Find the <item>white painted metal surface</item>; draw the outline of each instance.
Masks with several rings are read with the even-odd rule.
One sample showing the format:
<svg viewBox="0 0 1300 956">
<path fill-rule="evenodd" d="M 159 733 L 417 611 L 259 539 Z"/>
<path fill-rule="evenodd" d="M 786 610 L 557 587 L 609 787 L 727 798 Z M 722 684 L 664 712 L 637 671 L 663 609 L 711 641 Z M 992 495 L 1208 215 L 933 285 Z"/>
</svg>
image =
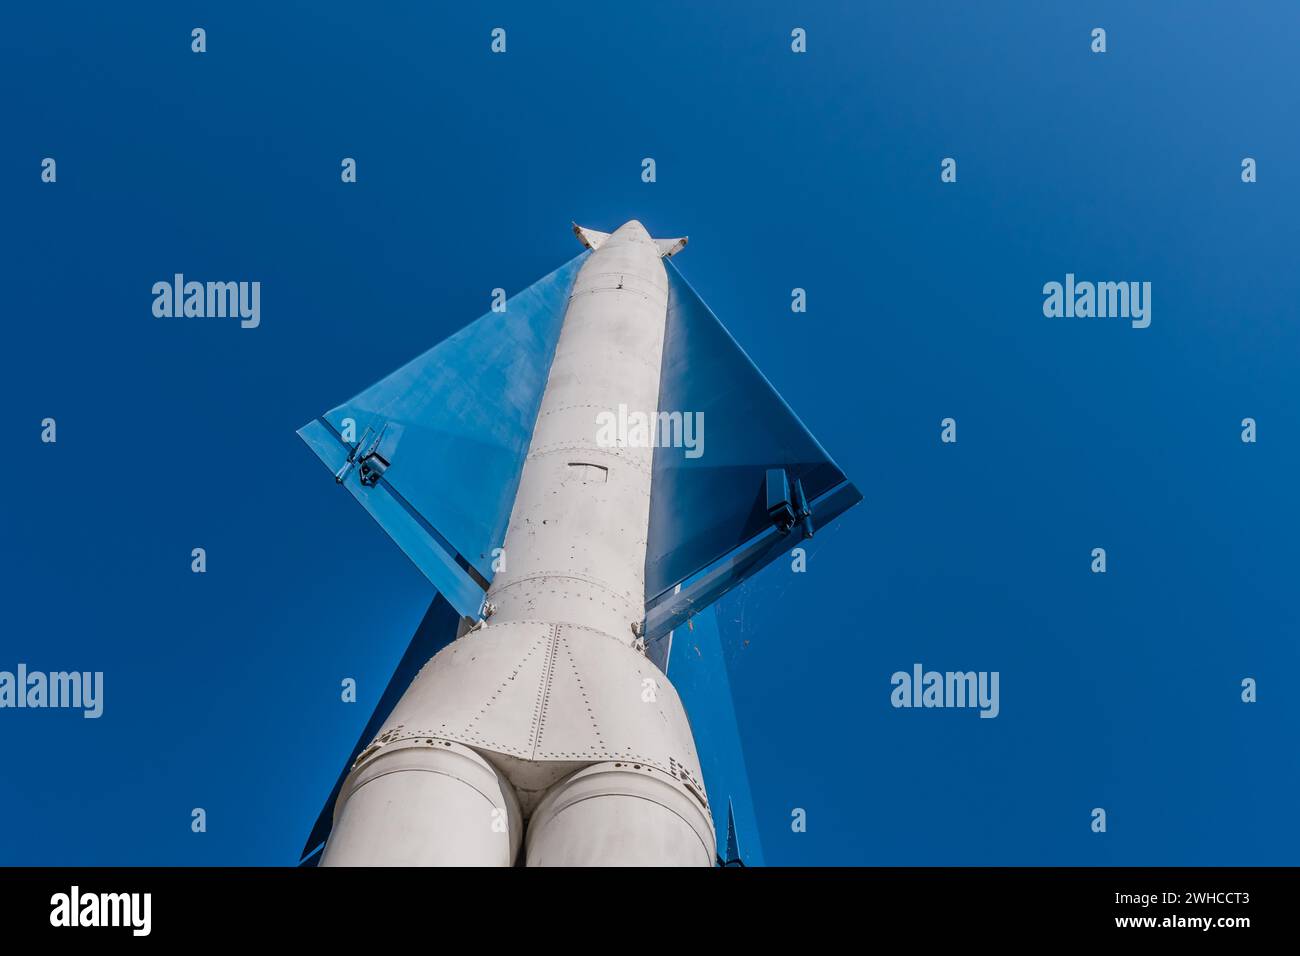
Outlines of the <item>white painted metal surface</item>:
<svg viewBox="0 0 1300 956">
<path fill-rule="evenodd" d="M 713 865 L 715 839 L 690 728 L 679 698 L 662 673 L 647 660 L 635 627 L 644 616 L 644 573 L 652 474 L 653 447 L 605 447 L 598 440 L 598 414 L 657 411 L 668 283 L 660 257 L 678 251 L 686 240 L 655 240 L 634 220 L 609 235 L 574 227 L 580 239 L 594 250 L 575 281 L 504 542 L 505 563 L 489 589 L 490 618 L 436 655 L 414 680 L 371 747 L 357 760 L 338 802 L 323 865 L 453 862 L 492 865 L 512 863 L 527 820 L 525 862 L 531 865 Z"/>
<path fill-rule="evenodd" d="M 704 844 L 694 820 L 697 813 L 690 796 L 649 768 L 623 763 L 593 765 L 580 771 L 550 791 L 534 813 L 528 829 L 526 859 L 529 866 L 653 866 L 674 863 L 682 865 L 713 865 L 712 846 Z"/>
<path fill-rule="evenodd" d="M 510 866 L 517 854 L 520 840 L 521 818 L 512 788 L 485 759 L 467 747 L 430 738 L 405 738 L 373 747 L 363 754 L 339 796 L 335 825 L 322 857 L 321 866 L 455 866 Z"/>
</svg>

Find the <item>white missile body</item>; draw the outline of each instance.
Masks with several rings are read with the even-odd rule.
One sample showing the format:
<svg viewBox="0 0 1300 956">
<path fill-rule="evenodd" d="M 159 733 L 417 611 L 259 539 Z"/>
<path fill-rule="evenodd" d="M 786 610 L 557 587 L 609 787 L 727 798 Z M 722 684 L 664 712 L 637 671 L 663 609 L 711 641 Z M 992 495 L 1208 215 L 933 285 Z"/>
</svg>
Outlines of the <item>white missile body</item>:
<svg viewBox="0 0 1300 956">
<path fill-rule="evenodd" d="M 652 413 L 658 408 L 669 283 L 661 258 L 678 250 L 685 240 L 653 240 L 639 222 L 630 221 L 611 234 L 577 230 L 593 251 L 575 279 L 512 510 L 501 564 L 487 594 L 487 619 L 459 636 L 425 665 L 349 773 L 339 794 L 321 865 L 513 865 L 521 860 L 528 865 L 714 865 L 715 836 L 691 729 L 679 697 L 663 672 L 648 659 L 637 629 L 645 616 L 645 572 L 654 449 L 598 442 L 597 415 L 625 408 Z"/>
</svg>

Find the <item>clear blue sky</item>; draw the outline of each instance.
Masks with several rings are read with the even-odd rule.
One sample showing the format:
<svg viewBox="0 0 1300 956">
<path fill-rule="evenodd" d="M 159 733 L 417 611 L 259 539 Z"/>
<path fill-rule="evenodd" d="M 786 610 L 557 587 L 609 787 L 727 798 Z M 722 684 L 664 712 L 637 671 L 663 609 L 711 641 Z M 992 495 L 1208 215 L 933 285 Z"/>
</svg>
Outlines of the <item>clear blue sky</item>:
<svg viewBox="0 0 1300 956">
<path fill-rule="evenodd" d="M 757 809 L 769 863 L 1216 864 L 1297 862 L 1297 479 L 1300 439 L 1297 237 L 1300 8 L 1287 3 L 366 4 L 295 3 L 13 6 L 0 32 L 7 450 L 0 668 L 104 670 L 106 714 L 0 710 L 0 864 L 292 864 L 322 800 L 431 597 L 430 586 L 299 442 L 294 430 L 487 310 L 493 287 L 519 290 L 575 254 L 569 220 L 606 230 L 635 215 L 657 236 L 691 235 L 678 266 L 863 492 L 866 500 L 815 543 L 806 575 L 776 564 L 722 606 Z M 920 661 L 928 668 L 1000 671 L 1001 715 L 891 709 L 889 675 Z M 153 318 L 151 285 L 174 275 L 262 282 L 262 326 Z M 1041 287 L 1065 277 L 1152 282 L 1153 324 L 1044 318 Z M 508 53 L 490 55 L 489 30 L 507 29 Z M 38 442 L 43 417 L 58 419 L 57 445 Z M 341 678 L 358 680 L 359 703 L 339 702 Z M 939 443 L 939 421 L 957 419 L 958 444 Z M 208 574 L 190 573 L 191 548 L 207 548 Z M 358 159 L 359 183 L 339 181 L 343 156 Z M 1092 548 L 1107 548 L 1108 573 L 1089 573 Z M 1091 808 L 1108 809 L 1108 833 L 1090 832 Z M 1259 680 L 1258 704 L 1238 699 L 1245 676 Z M 808 313 L 790 313 L 791 288 L 807 289 Z M 191 808 L 207 809 L 208 833 L 190 833 Z M 38 181 L 45 156 L 58 159 L 58 183 Z M 189 52 L 194 26 L 207 28 L 208 53 Z M 1256 445 L 1238 440 L 1245 416 L 1259 421 Z M 1240 182 L 1244 156 L 1258 159 L 1259 182 Z M 789 51 L 794 26 L 808 30 L 808 53 Z M 1106 55 L 1088 50 L 1095 26 L 1108 30 Z M 942 158 L 958 160 L 958 182 L 940 183 Z M 642 158 L 656 158 L 658 182 L 640 182 Z M 791 809 L 807 810 L 807 833 L 790 832 Z"/>
</svg>

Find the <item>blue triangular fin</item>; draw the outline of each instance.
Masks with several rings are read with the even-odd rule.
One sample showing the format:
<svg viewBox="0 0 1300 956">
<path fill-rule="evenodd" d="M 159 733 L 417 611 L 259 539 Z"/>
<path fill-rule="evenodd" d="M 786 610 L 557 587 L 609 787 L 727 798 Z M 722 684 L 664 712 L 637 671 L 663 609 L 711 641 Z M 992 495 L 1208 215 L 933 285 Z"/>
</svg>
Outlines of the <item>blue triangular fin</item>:
<svg viewBox="0 0 1300 956">
<path fill-rule="evenodd" d="M 862 498 L 860 494 L 672 263 L 665 263 L 669 281 L 668 316 L 662 363 L 659 411 L 697 416 L 696 448 L 659 445 L 654 452 L 651 516 L 646 567 L 647 639 L 653 639 L 674 628 L 794 545 L 801 535 L 823 527 Z M 774 479 L 789 499 L 784 510 L 795 521 L 775 520 L 769 498 Z"/>
<path fill-rule="evenodd" d="M 588 253 L 583 253 L 508 300 L 504 312 L 491 312 L 303 428 L 299 434 L 462 616 L 476 616 L 492 574 L 492 550 L 501 546 L 575 276 Z"/>
</svg>

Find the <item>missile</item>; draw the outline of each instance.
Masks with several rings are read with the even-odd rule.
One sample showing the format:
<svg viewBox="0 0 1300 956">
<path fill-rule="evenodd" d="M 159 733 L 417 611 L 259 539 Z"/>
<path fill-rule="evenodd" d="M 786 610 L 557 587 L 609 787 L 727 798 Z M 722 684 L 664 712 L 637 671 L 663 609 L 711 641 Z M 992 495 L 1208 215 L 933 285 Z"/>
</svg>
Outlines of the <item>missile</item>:
<svg viewBox="0 0 1300 956">
<path fill-rule="evenodd" d="M 439 592 L 304 846 L 304 863 L 328 866 L 416 865 L 548 866 L 601 865 L 703 866 L 751 863 L 759 858 L 741 746 L 711 606 L 717 599 L 836 518 L 861 496 L 669 261 L 687 239 L 655 239 L 634 219 L 609 233 L 573 226 L 585 252 L 445 341 L 300 430 L 303 439 L 421 570 Z M 676 633 L 687 633 L 689 647 L 672 651 Z"/>
</svg>

